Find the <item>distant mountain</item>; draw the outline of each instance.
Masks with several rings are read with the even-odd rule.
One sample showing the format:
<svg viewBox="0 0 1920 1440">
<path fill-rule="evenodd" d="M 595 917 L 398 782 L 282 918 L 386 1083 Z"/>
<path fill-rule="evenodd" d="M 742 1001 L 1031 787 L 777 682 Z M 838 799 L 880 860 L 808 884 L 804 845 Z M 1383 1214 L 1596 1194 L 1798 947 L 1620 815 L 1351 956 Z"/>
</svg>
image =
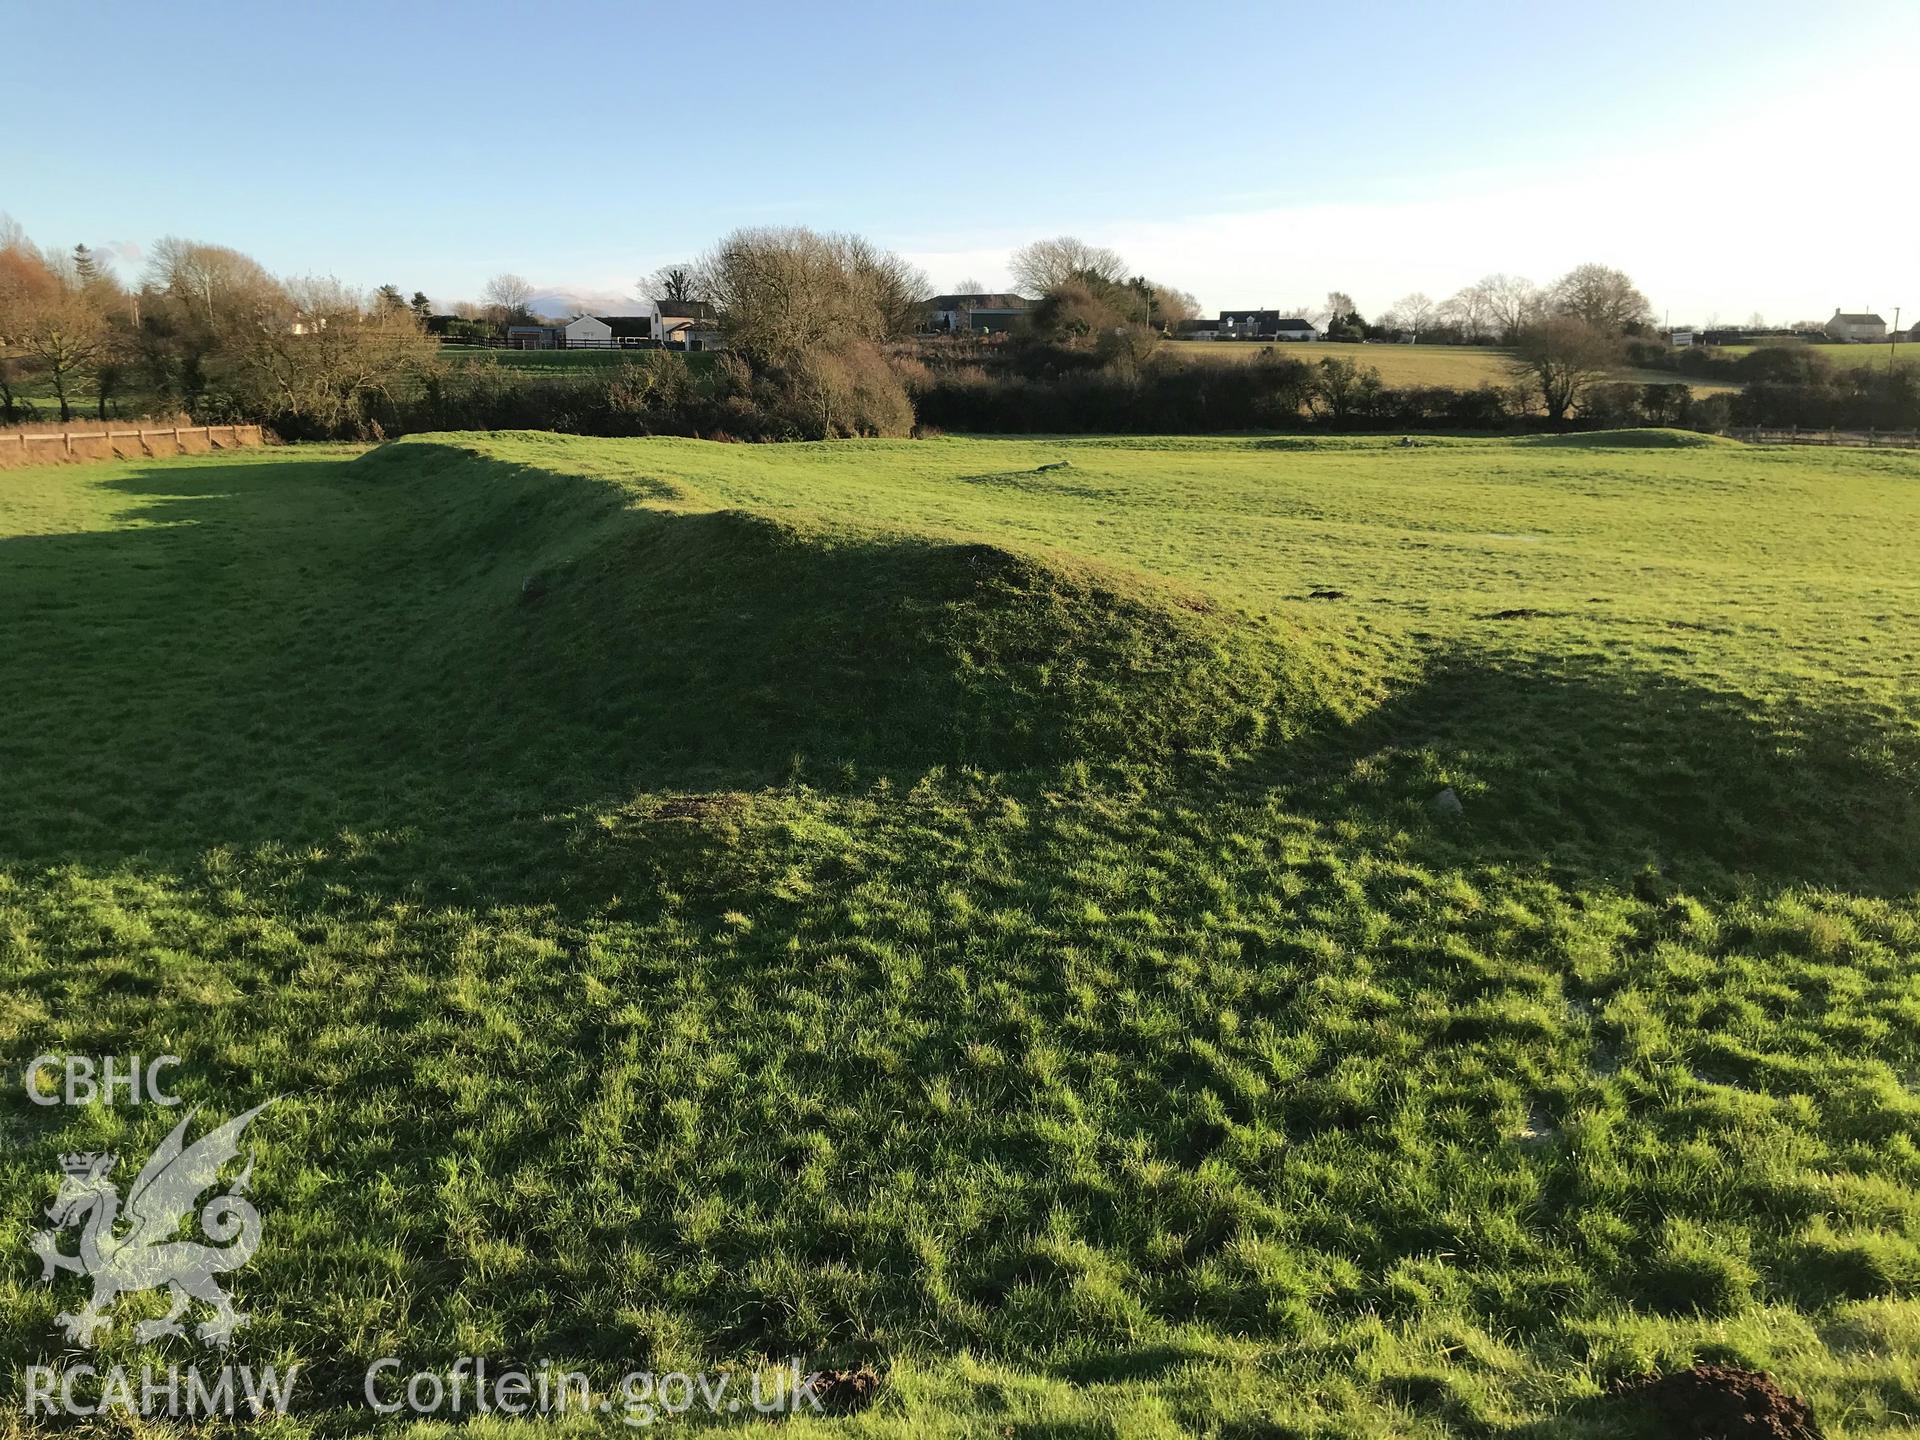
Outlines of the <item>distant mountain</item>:
<svg viewBox="0 0 1920 1440">
<path fill-rule="evenodd" d="M 644 302 L 634 296 L 617 291 L 557 288 L 535 292 L 528 302 L 529 308 L 537 314 L 565 320 L 580 314 L 617 315 L 644 313 Z"/>
</svg>

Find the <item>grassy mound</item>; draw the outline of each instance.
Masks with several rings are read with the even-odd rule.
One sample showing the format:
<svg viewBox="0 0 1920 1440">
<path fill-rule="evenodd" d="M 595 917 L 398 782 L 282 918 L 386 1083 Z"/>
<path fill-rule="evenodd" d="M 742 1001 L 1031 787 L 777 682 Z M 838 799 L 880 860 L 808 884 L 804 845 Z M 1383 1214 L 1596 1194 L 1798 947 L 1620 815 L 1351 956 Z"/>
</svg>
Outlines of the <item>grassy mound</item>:
<svg viewBox="0 0 1920 1440">
<path fill-rule="evenodd" d="M 1065 554 L 913 531 L 856 527 L 806 514 L 711 508 L 687 485 L 508 461 L 482 447 L 413 442 L 384 446 L 353 467 L 373 481 L 411 485 L 425 515 L 414 535 L 422 564 L 470 565 L 453 604 L 439 605 L 430 646 L 462 669 L 496 675 L 505 690 L 645 748 L 650 767 L 696 774 L 704 769 L 778 775 L 799 755 L 819 765 L 967 765 L 1002 770 L 1080 762 L 1106 767 L 1156 767 L 1192 756 L 1220 760 L 1299 733 L 1333 705 L 1337 690 L 1309 639 L 1294 627 L 1259 623 L 1195 590 Z"/>
<path fill-rule="evenodd" d="M 859 1416 L 788 1426 L 796 1437 L 1602 1435 L 1618 1429 L 1614 1386 L 1705 1365 L 1770 1374 L 1843 1440 L 1909 1434 L 1920 1395 L 1920 617 L 1920 456 L 1746 448 L 1568 450 L 1496 441 L 1275 448 L 1260 441 L 929 441 L 773 446 L 512 436 L 9 472 L 0 501 L 0 1038 L 14 1056 L 181 1056 L 167 1082 L 208 1124 L 273 1099 L 247 1135 L 266 1243 L 227 1283 L 250 1320 L 227 1359 L 303 1366 L 284 1440 L 454 1431 L 368 1417 L 366 1366 L 545 1357 L 611 1393 L 625 1372 L 806 1366 L 883 1379 Z M 82 1276 L 43 1281 L 29 1249 L 71 1151 L 113 1151 L 129 1176 L 182 1115 L 157 1105 L 37 1106 L 13 1083 L 0 1098 L 0 1197 L 17 1263 L 0 1269 L 0 1369 L 74 1363 L 57 1316 L 85 1303 Z M 123 1296 L 89 1365 L 164 1368 L 211 1352 L 135 1332 L 167 1299 Z M 1376 691 L 1354 723 L 1299 733 L 1361 686 Z M 1197 754 L 1248 754 L 1223 775 Z"/>
<path fill-rule="evenodd" d="M 1742 442 L 1728 437 L 1670 428 L 1630 428 L 1624 429 L 1587 431 L 1527 437 L 1510 442 L 1518 445 L 1582 449 L 1721 449 L 1740 447 Z"/>
</svg>

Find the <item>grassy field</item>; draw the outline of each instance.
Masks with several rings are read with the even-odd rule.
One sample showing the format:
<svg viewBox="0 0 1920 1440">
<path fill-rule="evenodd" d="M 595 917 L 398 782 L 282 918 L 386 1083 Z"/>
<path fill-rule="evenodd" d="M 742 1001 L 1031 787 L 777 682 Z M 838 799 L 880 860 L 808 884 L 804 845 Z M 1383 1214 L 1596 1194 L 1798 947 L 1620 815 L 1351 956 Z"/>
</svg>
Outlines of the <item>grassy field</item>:
<svg viewBox="0 0 1920 1440">
<path fill-rule="evenodd" d="M 1920 363 L 1920 342 L 1897 341 L 1891 344 L 1835 345 L 1817 345 L 1810 347 L 1826 358 L 1837 369 L 1884 368 L 1890 360 L 1899 365 L 1908 366 Z M 1758 346 L 1725 346 L 1716 348 L 1725 355 L 1737 357 L 1751 353 Z"/>
<path fill-rule="evenodd" d="M 266 1241 L 229 1285 L 251 1315 L 234 1360 L 305 1365 L 284 1437 L 364 1430 L 363 1369 L 391 1354 L 411 1373 L 473 1354 L 589 1371 L 869 1363 L 887 1376 L 880 1401 L 852 1419 L 793 1422 L 790 1434 L 909 1437 L 1606 1436 L 1637 1433 L 1609 1384 L 1704 1358 L 1764 1368 L 1812 1398 L 1829 1437 L 1905 1436 L 1920 1410 L 1920 702 L 1920 456 L 1778 449 L 1643 432 L 1395 447 L 1375 440 L 926 441 L 763 446 L 501 434 L 0 476 L 0 1030 L 14 1075 L 36 1053 L 182 1056 L 171 1087 L 218 1120 L 265 1101 L 250 1182 Z M 7 1372 L 58 1362 L 80 1279 L 44 1286 L 29 1250 L 68 1150 L 118 1150 L 127 1176 L 180 1116 L 151 1107 L 38 1108 L 11 1082 L 0 1100 L 0 1354 Z M 122 1299 L 103 1360 L 184 1364 L 194 1346 L 131 1336 L 163 1299 Z"/>
<path fill-rule="evenodd" d="M 1378 370 L 1383 381 L 1390 386 L 1432 385 L 1472 389 L 1484 383 L 1503 387 L 1515 383 L 1508 369 L 1509 352 L 1496 346 L 1476 346 L 1320 343 L 1277 345 L 1278 352 L 1313 364 L 1330 357 L 1346 358 Z M 1266 347 L 1255 343 L 1208 341 L 1168 341 L 1171 352 L 1196 360 L 1231 363 L 1250 361 Z M 1730 393 L 1740 387 L 1661 371 L 1628 369 L 1619 378 L 1644 383 L 1688 383 L 1697 394 Z"/>
</svg>

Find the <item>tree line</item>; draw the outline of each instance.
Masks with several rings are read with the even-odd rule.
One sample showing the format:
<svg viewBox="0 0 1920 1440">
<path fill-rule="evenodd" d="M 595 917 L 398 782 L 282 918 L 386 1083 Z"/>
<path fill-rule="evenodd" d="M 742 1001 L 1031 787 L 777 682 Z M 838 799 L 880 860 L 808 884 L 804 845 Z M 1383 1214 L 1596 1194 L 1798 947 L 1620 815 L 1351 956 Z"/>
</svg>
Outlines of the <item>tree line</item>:
<svg viewBox="0 0 1920 1440">
<path fill-rule="evenodd" d="M 430 330 L 436 319 L 426 295 L 390 285 L 362 294 L 329 277 L 277 277 L 234 248 L 168 236 L 155 244 L 137 281 L 124 284 L 85 247 L 37 249 L 17 227 L 0 219 L 0 418 L 22 418 L 25 385 L 51 395 L 63 421 L 86 408 L 105 418 L 120 397 L 208 422 L 262 421 L 289 438 L 372 437 L 417 429 L 528 426 L 618 434 L 724 434 L 750 440 L 910 434 L 920 425 L 979 430 L 1209 430 L 1296 425 L 1497 428 L 1532 423 L 1846 424 L 1863 414 L 1890 428 L 1920 417 L 1895 376 L 1884 386 L 1813 373 L 1744 375 L 1741 409 L 1694 399 L 1684 379 L 1718 358 L 1673 351 L 1651 335 L 1652 305 L 1625 273 L 1584 264 L 1548 287 L 1494 274 L 1437 305 L 1410 295 L 1370 325 L 1343 291 L 1327 296 L 1327 334 L 1356 339 L 1383 324 L 1503 341 L 1511 350 L 1508 384 L 1467 390 L 1385 386 L 1373 368 L 1336 355 L 1310 367 L 1295 354 L 1270 353 L 1253 366 L 1196 366 L 1164 344 L 1198 308 L 1191 294 L 1136 271 L 1115 251 L 1063 235 L 1021 246 L 1008 267 L 1033 306 L 1017 333 L 992 342 L 924 343 L 929 278 L 905 259 L 859 236 L 791 227 L 743 227 L 688 262 L 664 267 L 639 284 L 657 299 L 705 301 L 728 342 L 720 357 L 644 351 L 592 372 L 534 378 L 482 356 L 449 359 Z M 532 286 L 504 273 L 456 320 L 494 330 L 531 318 Z M 1677 371 L 1672 384 L 1629 386 L 1618 378 L 1625 365 Z"/>
<path fill-rule="evenodd" d="M 81 244 L 68 251 L 37 250 L 12 223 L 0 224 L 0 415 L 16 419 L 24 409 L 19 391 L 31 379 L 51 390 L 62 421 L 87 407 L 104 419 L 116 397 L 137 387 L 153 408 L 183 410 L 217 422 L 296 414 L 329 433 L 349 433 L 384 399 L 390 402 L 435 362 L 437 346 L 423 331 L 423 295 L 410 304 L 389 287 L 364 297 L 328 277 L 275 278 L 250 257 L 227 247 L 167 237 L 156 243 L 138 284 L 125 286 Z"/>
</svg>

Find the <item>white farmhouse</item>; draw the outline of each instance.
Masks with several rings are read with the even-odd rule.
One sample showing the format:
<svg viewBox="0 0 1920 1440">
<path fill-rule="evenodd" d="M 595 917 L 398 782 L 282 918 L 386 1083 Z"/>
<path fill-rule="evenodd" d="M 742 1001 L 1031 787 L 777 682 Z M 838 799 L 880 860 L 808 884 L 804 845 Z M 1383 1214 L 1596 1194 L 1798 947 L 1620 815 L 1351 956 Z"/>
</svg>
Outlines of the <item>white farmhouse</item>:
<svg viewBox="0 0 1920 1440">
<path fill-rule="evenodd" d="M 1871 313 L 1844 313 L 1836 309 L 1834 316 L 1823 328 L 1828 337 L 1838 341 L 1865 342 L 1884 341 L 1887 335 L 1887 324 L 1881 316 Z"/>
</svg>

